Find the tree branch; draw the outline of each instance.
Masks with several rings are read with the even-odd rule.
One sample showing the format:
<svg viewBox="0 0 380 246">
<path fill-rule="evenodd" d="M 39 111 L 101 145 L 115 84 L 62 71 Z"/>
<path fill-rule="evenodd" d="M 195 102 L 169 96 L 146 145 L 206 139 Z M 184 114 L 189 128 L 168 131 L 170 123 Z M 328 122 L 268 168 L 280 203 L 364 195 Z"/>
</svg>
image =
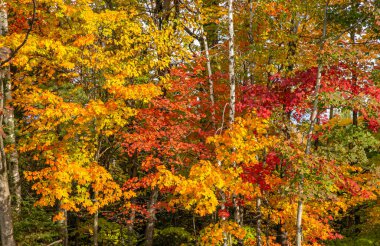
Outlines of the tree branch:
<svg viewBox="0 0 380 246">
<path fill-rule="evenodd" d="M 62 239 L 61 239 L 59 240 L 58 240 L 52 243 L 47 245 L 48 246 L 52 246 L 58 244 L 62 242 Z"/>
</svg>

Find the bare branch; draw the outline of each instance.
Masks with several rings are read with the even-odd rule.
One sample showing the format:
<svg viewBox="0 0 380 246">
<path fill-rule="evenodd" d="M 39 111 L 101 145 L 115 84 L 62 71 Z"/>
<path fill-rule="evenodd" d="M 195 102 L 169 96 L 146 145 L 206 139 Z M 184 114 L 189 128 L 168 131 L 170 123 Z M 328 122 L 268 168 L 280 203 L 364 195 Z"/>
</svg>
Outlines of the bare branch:
<svg viewBox="0 0 380 246">
<path fill-rule="evenodd" d="M 52 243 L 47 245 L 48 246 L 52 246 L 58 244 L 62 242 L 62 239 L 61 239 L 59 240 L 58 240 Z"/>
</svg>

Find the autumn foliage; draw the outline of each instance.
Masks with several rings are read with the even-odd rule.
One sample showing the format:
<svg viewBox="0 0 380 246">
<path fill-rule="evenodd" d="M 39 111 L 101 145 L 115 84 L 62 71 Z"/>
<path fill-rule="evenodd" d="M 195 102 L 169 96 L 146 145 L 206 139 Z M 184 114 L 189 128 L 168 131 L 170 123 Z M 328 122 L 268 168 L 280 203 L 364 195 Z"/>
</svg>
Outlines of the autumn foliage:
<svg viewBox="0 0 380 246">
<path fill-rule="evenodd" d="M 378 229 L 380 144 L 379 132 L 380 92 L 379 52 L 380 8 L 378 1 L 222 1 L 158 0 L 154 1 L 88 0 L 21 0 L 17 1 L 0 1 L 0 22 L 7 23 L 7 32 L 0 36 L 0 63 L 4 60 L 3 50 L 11 50 L 11 59 L 1 65 L 2 100 L 1 155 L 9 164 L 9 171 L 4 169 L 1 182 L 12 185 L 14 171 L 21 173 L 24 205 L 21 214 L 33 209 L 49 220 L 49 237 L 35 236 L 29 245 L 43 245 L 58 241 L 66 245 L 134 245 L 297 245 L 297 236 L 302 235 L 302 245 L 327 245 L 350 235 L 361 236 L 367 231 Z M 15 229 L 15 236 L 20 245 L 28 245 L 22 239 L 25 229 Z M 14 220 L 15 228 L 21 228 L 26 219 L 18 213 Z M 233 6 L 233 29 L 228 29 L 231 19 L 227 7 Z M 16 170 L 11 158 L 16 156 L 19 161 Z M 0 188 L 0 199 L 6 192 L 6 188 Z M 231 71 L 236 84 L 231 83 Z"/>
</svg>

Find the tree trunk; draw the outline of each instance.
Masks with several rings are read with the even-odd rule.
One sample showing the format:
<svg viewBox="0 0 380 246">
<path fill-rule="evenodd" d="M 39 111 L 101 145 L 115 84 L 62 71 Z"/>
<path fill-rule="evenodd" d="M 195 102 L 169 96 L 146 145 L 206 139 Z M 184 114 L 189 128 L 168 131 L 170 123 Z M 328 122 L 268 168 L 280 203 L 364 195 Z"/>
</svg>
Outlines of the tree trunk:
<svg viewBox="0 0 380 246">
<path fill-rule="evenodd" d="M 136 210 L 133 206 L 135 203 L 136 202 L 134 198 L 133 197 L 130 201 L 132 205 L 130 217 L 129 222 L 127 226 L 129 236 L 134 234 L 134 224 L 136 216 Z M 129 174 L 131 178 L 137 177 L 138 168 L 137 151 L 135 151 L 132 157 L 132 166 L 130 171 Z"/>
<path fill-rule="evenodd" d="M 2 69 L 2 83 L 5 90 L 5 99 L 3 103 L 5 107 L 2 107 L 4 116 L 4 120 L 7 137 L 6 138 L 6 144 L 11 146 L 7 159 L 9 163 L 11 177 L 14 186 L 13 189 L 16 199 L 16 205 L 15 210 L 18 215 L 21 209 L 21 186 L 20 179 L 18 158 L 18 154 L 16 146 L 15 125 L 14 109 L 11 104 L 12 102 L 12 84 L 10 74 L 10 69 L 8 65 Z M 0 29 L 1 35 L 5 36 L 8 30 L 7 15 L 6 10 L 2 8 L 0 18 Z M 1 47 L 1 54 L 6 56 L 10 55 L 10 50 L 5 47 Z M 5 3 L 1 1 L 0 7 L 1 9 Z M 8 57 L 1 57 L 0 60 L 1 61 Z"/>
<path fill-rule="evenodd" d="M 79 245 L 80 233 L 80 221 L 78 216 L 75 216 L 75 229 L 74 242 L 75 246 L 79 246 L 80 244 Z"/>
<path fill-rule="evenodd" d="M 193 224 L 193 228 L 194 236 L 195 238 L 197 236 L 196 225 L 195 216 L 193 213 L 193 222 L 192 220 Z"/>
<path fill-rule="evenodd" d="M 211 59 L 210 59 L 208 43 L 207 38 L 204 31 L 203 25 L 201 22 L 201 27 L 202 37 L 204 45 L 206 59 L 206 63 L 208 75 L 209 87 L 210 98 L 211 106 L 211 111 L 212 121 L 214 128 L 216 128 L 215 115 L 215 108 L 214 91 L 214 87 L 212 78 Z"/>
<path fill-rule="evenodd" d="M 352 111 L 352 123 L 354 126 L 358 126 L 358 111 L 354 109 Z M 357 74 L 355 73 L 353 73 L 352 78 L 351 85 L 356 85 L 357 83 Z M 355 43 L 355 30 L 352 30 L 350 33 L 350 39 L 353 44 Z"/>
<path fill-rule="evenodd" d="M 133 207 L 130 215 L 130 222 L 127 227 L 130 234 L 131 232 L 131 235 L 134 231 L 133 226 L 134 228 L 134 223 L 136 215 L 136 211 Z M 133 202 L 133 201 L 134 200 L 130 201 Z"/>
<path fill-rule="evenodd" d="M 352 115 L 353 113 L 353 125 L 358 126 L 358 111 L 357 110 L 353 110 Z"/>
<path fill-rule="evenodd" d="M 234 41 L 234 34 L 233 11 L 233 6 L 234 0 L 228 0 L 228 15 L 229 37 L 229 71 L 230 93 L 230 103 L 229 120 L 230 126 L 232 129 L 235 119 L 235 111 L 236 91 L 235 64 Z M 233 193 L 234 216 L 235 222 L 240 225 L 241 217 L 240 212 L 240 208 L 236 197 Z M 233 164 L 236 166 L 236 163 Z"/>
<path fill-rule="evenodd" d="M 10 77 L 5 78 L 5 99 L 4 118 L 4 122 L 6 126 L 6 132 L 7 136 L 6 140 L 6 144 L 11 146 L 10 150 L 7 156 L 7 161 L 8 159 L 10 169 L 11 179 L 13 183 L 13 189 L 16 200 L 16 205 L 14 209 L 17 214 L 20 214 L 21 208 L 21 202 L 22 198 L 21 193 L 21 182 L 19 170 L 19 164 L 18 160 L 19 158 L 16 146 L 15 125 L 14 109 L 11 104 L 12 100 L 12 86 Z"/>
<path fill-rule="evenodd" d="M 249 32 L 248 37 L 250 45 L 252 45 L 254 44 L 253 31 L 253 20 L 254 16 L 253 7 L 253 0 L 248 0 L 249 8 Z M 254 83 L 254 70 L 255 64 L 250 61 L 248 61 L 248 67 L 247 69 L 249 81 L 249 85 L 253 85 Z"/>
<path fill-rule="evenodd" d="M 94 214 L 93 229 L 93 242 L 94 246 L 98 246 L 98 231 L 99 213 L 99 207 Z M 95 156 L 95 162 L 98 163 L 99 163 L 101 149 L 102 147 L 102 142 L 101 137 L 98 137 L 98 139 L 97 144 L 98 142 L 97 150 Z M 99 191 L 94 191 L 93 194 L 95 203 L 97 202 L 98 192 Z"/>
<path fill-rule="evenodd" d="M 250 44 L 253 44 L 254 41 L 253 36 L 253 16 L 254 18 L 253 11 L 253 0 L 248 0 L 249 8 L 249 34 L 248 36 Z"/>
<path fill-rule="evenodd" d="M 235 69 L 235 65 L 234 42 L 234 34 L 233 11 L 233 5 L 234 1 L 233 0 L 229 0 L 228 3 L 228 14 L 229 36 L 229 71 L 230 93 L 230 103 L 229 120 L 230 126 L 232 129 L 235 119 L 235 110 L 236 92 Z M 235 195 L 233 195 L 233 202 L 235 211 L 234 212 L 234 218 L 236 223 L 240 224 L 240 208 Z M 236 163 L 233 164 L 236 165 Z"/>
<path fill-rule="evenodd" d="M 332 106 L 330 106 L 329 113 L 329 120 L 331 120 L 334 116 L 334 107 Z"/>
<path fill-rule="evenodd" d="M 235 85 L 235 64 L 234 43 L 234 33 L 233 12 L 233 0 L 229 0 L 228 3 L 228 15 L 229 37 L 229 71 L 230 93 L 230 108 L 229 115 L 230 125 L 232 126 L 234 122 L 235 118 L 235 102 L 236 98 Z"/>
<path fill-rule="evenodd" d="M 94 246 L 98 246 L 98 221 L 99 221 L 98 219 L 99 215 L 98 210 L 97 210 L 94 215 L 94 219 L 93 230 L 94 230 L 93 241 Z"/>
<path fill-rule="evenodd" d="M 67 211 L 63 209 L 60 208 L 60 205 L 59 207 L 59 212 L 62 212 L 64 216 L 64 218 L 65 219 L 58 221 L 59 225 L 59 231 L 60 237 L 62 241 L 63 246 L 67 246 L 69 245 L 68 243 L 69 237 L 68 239 L 67 218 Z"/>
<path fill-rule="evenodd" d="M 269 228 L 270 224 L 269 226 L 270 221 L 271 217 L 270 219 L 270 214 L 267 215 L 267 220 L 266 224 L 265 233 L 266 246 L 269 246 L 269 238 L 270 240 L 269 235 Z"/>
<path fill-rule="evenodd" d="M 0 220 L 1 244 L 4 246 L 12 246 L 16 245 L 13 234 L 13 226 L 12 213 L 11 198 L 9 186 L 8 174 L 6 158 L 4 147 L 4 143 L 3 136 L 0 136 L 0 204 Z M 5 85 L 10 77 L 10 73 L 9 66 L 5 66 L 7 67 L 0 68 L 0 108 L 1 112 L 0 119 L 0 130 L 3 131 L 4 111 L 5 113 L 4 90 Z M 5 36 L 8 30 L 8 24 L 6 8 L 5 2 L 1 0 L 0 3 L 0 35 Z M 10 50 L 5 47 L 1 47 L 0 54 L 0 61 L 7 59 L 10 54 Z"/>
<path fill-rule="evenodd" d="M 12 246 L 16 245 L 13 235 L 13 222 L 12 218 L 11 199 L 9 188 L 8 178 L 6 165 L 4 153 L 3 142 L 2 137 L 0 137 L 0 146 L 2 154 L 1 153 L 0 168 L 0 218 L 1 240 L 1 245 L 6 246 Z"/>
<path fill-rule="evenodd" d="M 256 202 L 257 217 L 256 228 L 256 244 L 257 246 L 261 246 L 262 245 L 261 232 L 261 215 L 262 217 L 261 210 L 261 198 L 259 197 L 257 197 Z"/>
<path fill-rule="evenodd" d="M 312 143 L 312 135 L 314 131 L 314 128 L 318 112 L 318 98 L 321 81 L 322 64 L 319 64 L 318 66 L 316 83 L 315 88 L 314 97 L 314 101 L 312 110 L 310 118 L 310 125 L 307 136 L 307 140 L 305 152 L 306 155 L 309 155 Z M 301 246 L 302 244 L 302 225 L 303 203 L 303 191 L 304 177 L 301 171 L 299 186 L 298 190 L 299 196 L 298 206 L 297 210 L 297 214 L 296 229 L 297 227 L 296 236 L 296 244 L 297 246 Z"/>
<path fill-rule="evenodd" d="M 294 69 L 295 63 L 295 57 L 297 50 L 297 43 L 295 39 L 293 37 L 288 43 L 288 51 L 286 60 L 290 61 L 290 62 L 287 67 L 287 73 L 291 73 Z M 289 29 L 289 33 L 293 35 L 293 36 L 297 36 L 299 25 L 300 22 L 297 19 L 297 13 L 296 13 L 292 15 L 291 23 L 292 25 L 290 31 Z"/>
<path fill-rule="evenodd" d="M 302 244 L 302 223 L 303 205 L 303 201 L 301 197 L 299 201 L 298 200 L 297 216 L 297 220 L 296 243 L 297 246 L 301 246 Z M 302 196 L 302 191 L 300 187 L 300 192 Z M 299 185 L 301 186 L 301 184 Z"/>
<path fill-rule="evenodd" d="M 321 85 L 322 71 L 323 65 L 322 67 L 322 62 L 319 58 L 318 62 L 317 75 L 315 87 L 314 92 L 314 99 L 312 111 L 310 117 L 310 124 L 309 129 L 307 135 L 307 140 L 305 152 L 309 156 L 312 142 L 312 135 L 314 131 L 314 127 L 315 125 L 318 112 L 318 102 L 319 90 Z M 297 211 L 296 230 L 297 228 L 296 235 L 296 246 L 302 246 L 302 226 L 303 204 L 303 193 L 304 177 L 301 171 L 298 194 L 299 192 L 299 198 Z M 320 44 L 319 50 L 322 51 L 326 35 L 327 21 L 327 16 L 328 2 L 326 2 L 324 13 L 324 17 L 323 32 Z"/>
<path fill-rule="evenodd" d="M 284 229 L 280 219 L 280 223 L 276 226 L 276 243 L 280 244 L 282 246 L 289 246 L 287 233 Z"/>
<path fill-rule="evenodd" d="M 148 222 L 146 227 L 145 236 L 145 245 L 148 246 L 152 246 L 153 244 L 154 229 L 156 218 L 155 213 L 156 211 L 155 206 L 157 201 L 158 195 L 158 190 L 156 189 L 155 188 L 152 192 L 148 206 Z"/>
<path fill-rule="evenodd" d="M 222 201 L 221 206 L 221 210 L 226 210 L 225 201 L 226 200 L 225 195 L 222 191 L 221 194 Z M 223 233 L 223 246 L 228 246 L 228 235 L 224 230 Z M 223 221 L 227 220 L 226 219 L 226 217 L 222 216 L 221 219 Z"/>
</svg>

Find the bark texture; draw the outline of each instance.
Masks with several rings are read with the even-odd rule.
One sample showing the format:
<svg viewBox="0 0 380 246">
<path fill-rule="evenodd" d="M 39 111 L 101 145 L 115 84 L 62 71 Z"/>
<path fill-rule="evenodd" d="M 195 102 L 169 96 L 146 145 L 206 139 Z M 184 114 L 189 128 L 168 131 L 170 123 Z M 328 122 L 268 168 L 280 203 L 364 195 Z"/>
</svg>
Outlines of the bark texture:
<svg viewBox="0 0 380 246">
<path fill-rule="evenodd" d="M 156 212 L 155 206 L 157 201 L 158 195 L 158 190 L 156 189 L 155 188 L 152 192 L 148 206 L 148 221 L 145 232 L 145 245 L 148 246 L 152 246 L 153 244 L 154 229 L 156 218 L 155 214 Z"/>
<path fill-rule="evenodd" d="M 59 233 L 61 240 L 63 246 L 68 246 L 69 244 L 68 226 L 68 220 L 67 222 L 68 216 L 67 211 L 63 209 L 62 210 L 59 203 L 59 206 L 58 211 L 61 213 L 63 213 L 63 219 L 58 221 L 59 227 Z"/>
<path fill-rule="evenodd" d="M 261 232 L 261 215 L 262 217 L 261 210 L 261 198 L 259 197 L 257 197 L 256 202 L 257 217 L 256 228 L 256 244 L 257 246 L 261 246 L 262 245 Z"/>
<path fill-rule="evenodd" d="M 98 227 L 99 227 L 98 223 L 99 219 L 98 221 L 98 216 L 99 214 L 97 210 L 94 215 L 94 223 L 93 225 L 94 229 L 93 242 L 94 246 L 98 246 Z"/>
<path fill-rule="evenodd" d="M 234 33 L 233 12 L 233 5 L 234 1 L 233 0 L 229 0 L 228 3 L 228 15 L 229 37 L 229 71 L 230 93 L 230 108 L 229 115 L 230 125 L 234 124 L 235 118 L 235 108 L 236 92 L 235 71 L 235 62 L 234 41 Z"/>
<path fill-rule="evenodd" d="M 5 66 L 0 68 L 0 108 L 1 112 L 0 119 L 0 129 L 2 133 L 0 137 L 0 205 L 0 219 L 1 241 L 2 246 L 12 246 L 16 245 L 13 234 L 13 225 L 12 214 L 11 197 L 9 185 L 8 175 L 8 171 L 5 152 L 4 147 L 4 133 L 3 128 L 5 107 L 4 88 L 6 84 L 10 77 L 10 71 L 9 66 Z M 6 35 L 8 28 L 8 22 L 5 2 L 1 0 L 0 3 L 0 35 Z M 10 50 L 5 47 L 0 47 L 0 61 L 7 59 L 10 54 Z"/>
<path fill-rule="evenodd" d="M 21 188 L 21 180 L 19 170 L 19 157 L 16 144 L 15 125 L 14 109 L 12 105 L 11 106 L 12 100 L 12 85 L 10 77 L 8 77 L 5 82 L 5 100 L 4 117 L 4 121 L 6 128 L 6 133 L 7 135 L 6 140 L 6 144 L 11 147 L 7 155 L 8 164 L 10 168 L 11 180 L 13 184 L 13 191 L 16 203 L 14 209 L 18 215 L 21 211 L 21 203 L 22 199 Z"/>
<path fill-rule="evenodd" d="M 212 78 L 212 74 L 211 61 L 209 51 L 208 43 L 207 38 L 204 31 L 203 25 L 201 25 L 202 38 L 204 46 L 206 59 L 206 63 L 208 76 L 209 88 L 210 97 L 211 107 L 211 111 L 212 121 L 214 128 L 216 128 L 215 123 L 215 108 L 214 91 L 214 87 Z"/>
</svg>

